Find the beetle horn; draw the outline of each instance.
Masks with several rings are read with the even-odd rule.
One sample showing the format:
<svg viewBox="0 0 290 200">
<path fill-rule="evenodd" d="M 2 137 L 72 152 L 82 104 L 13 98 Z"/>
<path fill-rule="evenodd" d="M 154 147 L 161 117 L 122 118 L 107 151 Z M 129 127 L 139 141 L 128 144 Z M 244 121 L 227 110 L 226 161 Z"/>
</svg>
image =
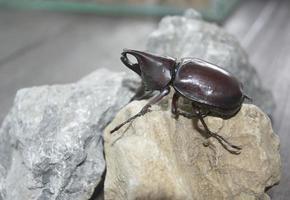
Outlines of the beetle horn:
<svg viewBox="0 0 290 200">
<path fill-rule="evenodd" d="M 132 52 L 133 51 L 129 50 L 124 49 L 121 55 L 121 58 L 120 58 L 124 65 L 125 65 L 136 73 L 140 76 L 141 76 L 141 72 L 139 64 L 135 63 L 135 64 L 130 61 L 127 56 L 127 54 L 130 54 L 136 57 Z"/>
<path fill-rule="evenodd" d="M 143 52 L 135 50 L 128 49 L 124 49 L 122 55 L 121 59 L 125 65 L 134 71 L 141 76 L 141 72 L 146 74 L 155 71 L 158 67 L 160 70 L 163 66 L 163 68 L 167 68 L 170 72 L 173 68 L 175 64 L 175 59 L 170 57 L 166 57 L 160 56 L 145 52 Z M 127 57 L 127 54 L 131 54 L 133 56 L 137 59 L 138 63 L 135 64 L 131 63 Z"/>
</svg>

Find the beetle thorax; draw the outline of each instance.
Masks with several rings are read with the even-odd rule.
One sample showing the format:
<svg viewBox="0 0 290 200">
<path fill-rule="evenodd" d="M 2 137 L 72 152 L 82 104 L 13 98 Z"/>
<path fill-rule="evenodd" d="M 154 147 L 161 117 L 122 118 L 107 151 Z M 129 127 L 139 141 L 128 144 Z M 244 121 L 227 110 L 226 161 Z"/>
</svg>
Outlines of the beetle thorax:
<svg viewBox="0 0 290 200">
<path fill-rule="evenodd" d="M 161 65 L 158 65 L 151 68 L 150 68 L 146 66 L 145 69 L 141 69 L 142 72 L 141 73 L 142 80 L 147 90 L 160 90 L 166 87 L 171 82 L 172 76 L 171 77 L 172 72 L 171 70 Z"/>
<path fill-rule="evenodd" d="M 145 86 L 147 90 L 161 90 L 168 86 L 171 81 L 172 77 L 172 73 L 174 72 L 175 62 L 176 64 L 175 59 L 174 59 L 170 57 L 165 57 L 157 56 L 152 54 L 144 53 L 142 54 L 138 52 L 139 53 L 134 55 L 136 56 L 141 73 L 140 75 Z"/>
</svg>

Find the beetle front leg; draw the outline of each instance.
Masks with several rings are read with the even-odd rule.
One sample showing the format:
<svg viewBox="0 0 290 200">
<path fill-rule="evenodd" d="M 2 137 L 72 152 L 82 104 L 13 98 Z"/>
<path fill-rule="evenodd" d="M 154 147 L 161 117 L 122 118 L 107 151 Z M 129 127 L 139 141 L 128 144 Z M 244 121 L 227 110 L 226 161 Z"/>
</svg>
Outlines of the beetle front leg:
<svg viewBox="0 0 290 200">
<path fill-rule="evenodd" d="M 169 94 L 170 90 L 170 88 L 168 87 L 163 90 L 157 95 L 151 99 L 149 101 L 142 109 L 141 111 L 127 120 L 116 127 L 112 130 L 109 132 L 112 133 L 118 130 L 123 126 L 128 123 L 141 116 L 146 114 L 146 113 L 151 111 L 150 108 L 153 105 L 157 103 L 164 97 Z"/>
<path fill-rule="evenodd" d="M 225 149 L 231 153 L 236 154 L 240 154 L 240 151 L 242 148 L 236 145 L 234 145 L 229 142 L 221 136 L 209 130 L 209 129 L 203 118 L 204 118 L 199 111 L 194 109 L 195 112 L 198 118 L 201 122 L 204 127 L 206 132 L 208 133 L 210 137 L 212 137 L 216 138 L 219 142 Z"/>
<path fill-rule="evenodd" d="M 145 91 L 143 82 L 136 90 L 136 91 L 135 95 L 131 98 L 130 102 L 134 100 L 139 100 L 148 99 L 152 97 L 153 96 L 152 92 L 153 94 L 153 91 Z"/>
</svg>

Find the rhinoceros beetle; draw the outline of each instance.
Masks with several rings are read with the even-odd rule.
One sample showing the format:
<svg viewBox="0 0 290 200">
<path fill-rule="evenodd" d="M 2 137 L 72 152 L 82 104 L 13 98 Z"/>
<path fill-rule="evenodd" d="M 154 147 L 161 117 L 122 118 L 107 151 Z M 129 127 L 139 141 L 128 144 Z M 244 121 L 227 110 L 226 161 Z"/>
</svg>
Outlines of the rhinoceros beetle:
<svg viewBox="0 0 290 200">
<path fill-rule="evenodd" d="M 194 58 L 183 58 L 179 60 L 173 58 L 156 55 L 146 52 L 134 50 L 124 49 L 121 55 L 121 60 L 125 65 L 136 73 L 141 77 L 145 90 L 150 91 L 159 91 L 159 93 L 151 98 L 147 104 L 143 107 L 141 111 L 118 126 L 111 131 L 111 134 L 121 128 L 122 126 L 138 117 L 143 115 L 150 111 L 150 107 L 158 102 L 170 92 L 170 85 L 174 88 L 175 92 L 172 99 L 171 112 L 177 117 L 180 115 L 189 118 L 195 117 L 200 120 L 208 136 L 216 138 L 222 145 L 227 150 L 232 153 L 236 154 L 240 153 L 241 147 L 232 144 L 221 136 L 209 130 L 209 129 L 203 118 L 209 115 L 219 117 L 225 119 L 232 117 L 239 111 L 245 98 L 250 98 L 242 91 L 242 84 L 231 74 L 225 70 L 215 65 L 200 59 Z M 189 99 L 192 105 L 192 113 L 178 110 L 178 101 L 179 97 Z M 128 54 L 136 58 L 137 63 L 132 63 L 127 56 Z"/>
</svg>

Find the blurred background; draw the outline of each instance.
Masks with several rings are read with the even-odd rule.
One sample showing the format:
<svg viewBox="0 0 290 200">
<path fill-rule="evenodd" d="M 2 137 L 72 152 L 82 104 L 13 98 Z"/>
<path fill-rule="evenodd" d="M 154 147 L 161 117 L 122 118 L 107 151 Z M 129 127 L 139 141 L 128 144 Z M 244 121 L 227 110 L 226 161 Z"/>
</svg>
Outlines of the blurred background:
<svg viewBox="0 0 290 200">
<path fill-rule="evenodd" d="M 276 109 L 273 115 L 275 132 L 280 136 L 282 148 L 283 166 L 290 166 L 290 162 L 287 158 L 290 152 L 290 122 L 290 67 L 290 1 L 284 0 L 185 0 L 178 1 L 169 0 L 0 0 L 0 124 L 13 103 L 13 99 L 16 92 L 19 88 L 48 84 L 58 84 L 74 82 L 98 68 L 103 67 L 118 71 L 126 69 L 119 61 L 120 53 L 124 47 L 144 50 L 147 36 L 155 29 L 161 17 L 168 14 L 181 14 L 185 8 L 192 7 L 201 12 L 204 19 L 218 23 L 231 33 L 237 37 L 249 55 L 251 62 L 259 73 L 265 87 L 271 90 L 277 105 Z M 272 199 L 289 199 L 290 193 L 290 178 L 283 175 L 280 185 L 269 191 Z"/>
</svg>

